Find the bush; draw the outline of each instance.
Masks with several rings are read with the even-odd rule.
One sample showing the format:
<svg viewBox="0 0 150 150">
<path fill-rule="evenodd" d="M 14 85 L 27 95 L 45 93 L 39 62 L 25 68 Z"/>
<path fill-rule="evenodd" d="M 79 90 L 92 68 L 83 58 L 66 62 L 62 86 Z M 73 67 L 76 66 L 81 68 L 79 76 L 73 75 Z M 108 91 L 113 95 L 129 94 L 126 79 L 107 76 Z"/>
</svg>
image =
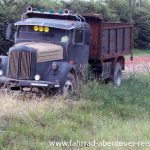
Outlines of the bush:
<svg viewBox="0 0 150 150">
<path fill-rule="evenodd" d="M 1 9 L 0 16 L 0 54 L 6 55 L 7 52 L 10 46 L 12 46 L 14 43 L 11 41 L 6 40 L 5 35 L 6 29 L 8 24 L 10 23 L 14 23 L 20 19 L 22 14 L 26 11 L 26 7 L 30 5 L 34 7 L 40 7 L 38 6 L 45 7 L 58 7 L 57 3 L 55 2 L 50 2 L 45 0 L 44 2 L 41 0 L 37 1 L 33 0 L 27 0 L 23 1 L 19 0 L 16 1 L 12 0 L 1 0 L 0 3 L 0 11 Z M 48 4 L 50 5 L 47 5 Z"/>
<path fill-rule="evenodd" d="M 121 87 L 115 88 L 110 84 L 103 84 L 97 81 L 96 80 L 87 82 L 89 83 L 83 84 L 77 89 L 76 96 L 79 99 L 84 99 L 92 101 L 98 101 L 103 106 L 99 109 L 103 109 L 105 113 L 109 114 L 113 113 L 122 117 L 123 118 L 128 118 L 140 115 L 141 114 L 145 114 L 141 112 L 146 112 L 150 113 L 150 108 L 149 110 L 150 104 L 150 100 L 149 102 L 150 95 L 149 90 L 150 92 L 150 80 L 149 76 L 145 75 L 141 75 L 143 76 L 130 76 L 124 80 L 124 81 Z"/>
<path fill-rule="evenodd" d="M 150 17 L 150 10 L 149 12 L 150 2 L 149 4 L 146 0 L 145 3 L 143 0 L 143 5 L 140 7 L 142 8 L 136 7 L 137 3 L 133 4 L 130 5 L 132 6 L 130 8 L 129 4 L 127 0 L 108 0 L 108 6 L 112 13 L 113 15 L 114 13 L 117 17 L 116 16 L 116 21 L 125 22 L 131 22 L 133 23 L 134 31 L 133 37 L 134 41 L 134 47 L 139 48 L 144 48 L 142 49 L 150 48 L 150 28 L 150 21 L 149 23 Z M 134 3 L 133 2 L 133 1 L 130 2 Z"/>
<path fill-rule="evenodd" d="M 150 21 L 150 13 L 146 11 L 142 10 L 137 10 L 139 11 L 135 11 L 133 14 L 134 26 L 134 46 L 138 48 L 150 48 L 150 23 L 149 19 Z"/>
<path fill-rule="evenodd" d="M 7 26 L 9 23 L 13 23 L 19 19 L 19 16 L 20 18 L 22 13 L 21 11 L 23 7 L 21 4 L 15 1 L 11 0 L 3 0 L 1 1 L 0 2 L 0 8 L 1 12 L 0 13 L 0 23 L 1 21 L 0 26 L 0 46 L 1 54 L 6 54 L 9 48 L 13 43 L 14 42 L 11 42 L 5 39 L 5 34 Z"/>
<path fill-rule="evenodd" d="M 15 23 L 20 18 L 22 14 L 25 10 L 28 5 L 35 7 L 54 8 L 58 9 L 59 8 L 66 8 L 82 14 L 91 13 L 102 13 L 104 16 L 104 20 L 107 21 L 115 21 L 128 22 L 132 19 L 134 26 L 134 46 L 138 48 L 149 48 L 150 39 L 149 34 L 150 36 L 150 27 L 149 23 L 150 17 L 150 13 L 149 11 L 150 5 L 147 1 L 142 5 L 142 9 L 139 9 L 135 7 L 132 8 L 132 11 L 129 7 L 128 2 L 127 0 L 107 0 L 105 4 L 101 3 L 98 1 L 95 2 L 93 1 L 88 2 L 79 0 L 74 1 L 74 0 L 66 2 L 42 0 L 37 1 L 35 0 L 27 0 L 23 1 L 19 0 L 13 1 L 15 0 L 1 0 L 0 3 L 0 10 L 1 8 L 0 17 L 0 46 L 1 54 L 6 54 L 9 48 L 13 43 L 5 39 L 5 34 L 6 28 L 8 23 Z"/>
</svg>

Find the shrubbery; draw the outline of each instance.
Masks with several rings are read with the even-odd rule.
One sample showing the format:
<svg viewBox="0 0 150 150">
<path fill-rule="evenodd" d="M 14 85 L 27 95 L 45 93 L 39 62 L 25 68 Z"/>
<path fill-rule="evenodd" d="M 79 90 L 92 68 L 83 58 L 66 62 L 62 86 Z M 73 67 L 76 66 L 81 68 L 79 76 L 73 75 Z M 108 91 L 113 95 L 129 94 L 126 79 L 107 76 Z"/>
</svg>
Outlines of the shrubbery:
<svg viewBox="0 0 150 150">
<path fill-rule="evenodd" d="M 132 3 L 136 1 L 130 0 L 131 4 L 131 7 L 129 4 L 129 0 L 107 0 L 105 4 L 98 1 L 95 2 L 93 1 L 88 2 L 79 0 L 73 0 L 69 2 L 58 1 L 38 0 L 40 1 L 32 0 L 27 0 L 23 1 L 19 0 L 13 1 L 15 0 L 1 0 L 0 3 L 0 11 L 1 9 L 0 16 L 0 47 L 1 53 L 5 54 L 9 50 L 8 49 L 13 43 L 6 40 L 5 37 L 5 33 L 7 24 L 11 22 L 13 23 L 17 21 L 25 10 L 26 6 L 30 5 L 34 7 L 38 7 L 53 8 L 59 9 L 57 8 L 67 8 L 82 14 L 85 13 L 101 13 L 104 15 L 104 19 L 107 21 L 112 21 L 127 22 L 131 21 L 133 23 L 134 27 L 134 46 L 138 48 L 149 48 L 150 38 L 150 13 L 149 9 L 150 7 L 150 3 L 146 1 L 144 1 L 140 7 L 135 6 L 139 4 L 137 3 Z"/>
<path fill-rule="evenodd" d="M 144 75 L 128 74 L 130 75 L 126 76 L 123 82 L 121 87 L 115 88 L 114 87 L 111 83 L 107 84 L 103 84 L 98 81 L 94 80 L 95 81 L 88 81 L 88 83 L 79 85 L 75 94 L 74 98 L 77 99 L 84 99 L 92 101 L 99 102 L 100 105 L 101 103 L 101 109 L 105 111 L 103 112 L 108 114 L 113 112 L 115 114 L 123 118 L 128 118 L 138 116 L 140 116 L 140 114 L 145 114 L 142 112 L 145 112 L 150 113 L 150 109 L 149 108 L 150 104 L 149 100 L 150 96 L 149 89 L 150 91 L 150 80 L 149 75 Z"/>
</svg>

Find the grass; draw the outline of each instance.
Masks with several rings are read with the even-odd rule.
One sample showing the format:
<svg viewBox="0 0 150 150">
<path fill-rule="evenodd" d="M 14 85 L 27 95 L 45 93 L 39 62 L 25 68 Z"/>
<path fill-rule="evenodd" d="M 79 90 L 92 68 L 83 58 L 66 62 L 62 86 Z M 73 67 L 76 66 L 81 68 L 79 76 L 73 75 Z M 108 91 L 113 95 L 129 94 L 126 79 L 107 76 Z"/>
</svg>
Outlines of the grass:
<svg viewBox="0 0 150 150">
<path fill-rule="evenodd" d="M 146 56 L 150 56 L 150 50 L 148 49 L 133 49 L 133 57 L 136 58 L 134 57 Z M 130 58 L 130 55 L 127 55 L 124 57 L 129 58 Z"/>
<path fill-rule="evenodd" d="M 149 141 L 150 137 L 150 91 L 150 75 L 144 75 L 142 76 L 131 76 L 125 79 L 122 86 L 119 88 L 115 88 L 111 85 L 101 85 L 96 81 L 92 81 L 86 84 L 83 84 L 78 90 L 80 91 L 71 98 L 64 100 L 61 96 L 51 98 L 26 101 L 22 100 L 22 96 L 16 99 L 16 95 L 7 95 L 0 99 L 1 103 L 0 108 L 0 150 L 18 150 L 22 149 L 35 150 L 60 149 L 77 149 L 77 147 L 50 147 L 49 141 L 92 141 L 96 140 L 98 142 L 105 140 L 106 141 Z M 111 147 L 107 146 L 102 149 L 115 149 L 136 149 L 134 150 L 148 149 L 148 147 L 134 146 L 136 147 Z M 95 149 L 99 147 L 82 147 L 82 149 Z"/>
<path fill-rule="evenodd" d="M 140 49 L 134 49 L 133 52 L 133 56 L 137 57 L 141 56 L 145 56 L 150 55 L 150 50 L 148 49 L 144 50 Z"/>
</svg>

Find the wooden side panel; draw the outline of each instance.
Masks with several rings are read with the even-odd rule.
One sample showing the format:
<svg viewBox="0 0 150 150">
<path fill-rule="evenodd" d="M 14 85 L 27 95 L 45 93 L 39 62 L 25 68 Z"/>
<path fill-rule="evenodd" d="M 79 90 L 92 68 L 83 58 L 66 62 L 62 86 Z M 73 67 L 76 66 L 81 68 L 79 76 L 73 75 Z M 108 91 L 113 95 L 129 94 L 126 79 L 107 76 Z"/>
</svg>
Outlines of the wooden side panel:
<svg viewBox="0 0 150 150">
<path fill-rule="evenodd" d="M 110 35 L 109 39 L 110 37 L 109 43 L 110 41 L 110 53 L 112 54 L 116 53 L 117 45 L 116 47 L 116 42 L 117 38 L 116 40 L 116 34 L 117 34 L 115 29 L 111 29 L 110 31 Z"/>
<path fill-rule="evenodd" d="M 123 37 L 123 28 L 119 28 L 121 29 L 117 29 L 117 48 L 118 52 L 121 52 L 123 49 L 123 38 L 119 38 L 122 37 Z"/>
<path fill-rule="evenodd" d="M 109 30 L 103 30 L 102 37 L 102 54 L 104 54 L 104 55 L 109 53 Z"/>
<path fill-rule="evenodd" d="M 105 59 L 111 58 L 127 54 L 131 54 L 132 52 L 132 26 L 130 24 L 114 23 L 104 23 L 103 26 L 102 33 L 101 48 L 102 54 L 101 52 L 101 57 L 100 59 L 102 58 Z"/>
</svg>

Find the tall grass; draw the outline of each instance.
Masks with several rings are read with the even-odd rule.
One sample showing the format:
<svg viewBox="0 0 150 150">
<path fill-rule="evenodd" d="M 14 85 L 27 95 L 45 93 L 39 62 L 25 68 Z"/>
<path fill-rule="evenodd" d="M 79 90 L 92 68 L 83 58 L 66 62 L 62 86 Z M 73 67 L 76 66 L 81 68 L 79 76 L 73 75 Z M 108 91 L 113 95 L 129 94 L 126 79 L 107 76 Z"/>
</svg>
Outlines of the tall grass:
<svg viewBox="0 0 150 150">
<path fill-rule="evenodd" d="M 32 150 L 63 149 L 67 149 L 66 147 L 50 147 L 49 141 L 67 141 L 71 140 L 88 141 L 94 140 L 99 141 L 103 140 L 110 141 L 120 140 L 121 141 L 148 141 L 150 138 L 150 91 L 150 76 L 148 75 L 130 76 L 124 79 L 122 86 L 118 88 L 114 88 L 114 86 L 110 84 L 104 85 L 96 81 L 91 81 L 79 87 L 78 92 L 73 97 L 64 100 L 61 96 L 51 98 L 26 101 L 19 98 L 14 98 L 14 95 L 0 98 L 1 103 L 0 108 L 0 149 L 5 150 L 16 150 L 25 149 Z M 102 149 L 130 149 L 132 147 L 103 147 Z M 139 150 L 148 148 L 138 147 L 136 146 L 131 149 Z M 84 147 L 81 149 L 91 149 L 91 147 Z M 96 149 L 96 147 L 92 147 L 92 149 Z M 68 149 L 73 149 L 73 148 L 68 147 Z"/>
<path fill-rule="evenodd" d="M 150 85 L 150 79 L 149 75 L 134 75 L 132 76 L 128 76 L 125 80 L 124 78 L 123 83 L 121 87 L 116 88 L 111 84 L 101 84 L 101 83 L 94 80 L 94 81 L 89 82 L 86 84 L 82 84 L 77 91 L 77 94 L 75 98 L 82 99 L 80 98 L 92 101 L 96 101 L 102 104 L 100 108 L 104 110 L 107 114 L 112 112 L 121 117 L 127 117 L 125 118 L 137 116 L 145 113 L 141 113 L 143 112 L 150 112 Z"/>
</svg>

